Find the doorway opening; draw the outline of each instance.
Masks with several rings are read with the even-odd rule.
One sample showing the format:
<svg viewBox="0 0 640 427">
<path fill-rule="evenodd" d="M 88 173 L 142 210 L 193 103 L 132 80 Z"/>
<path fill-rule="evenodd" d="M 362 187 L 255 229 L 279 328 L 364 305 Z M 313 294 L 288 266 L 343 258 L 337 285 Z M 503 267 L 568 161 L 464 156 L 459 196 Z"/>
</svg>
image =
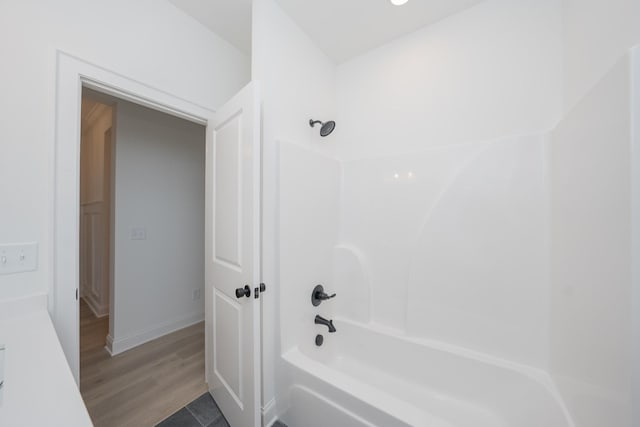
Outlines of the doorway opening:
<svg viewBox="0 0 640 427">
<path fill-rule="evenodd" d="M 205 126 L 83 87 L 81 110 L 79 238 L 80 318 L 80 390 L 95 426 L 113 426 L 128 425 L 153 426 L 208 392 L 205 379 L 204 288 Z"/>
<path fill-rule="evenodd" d="M 261 336 L 261 303 L 263 290 L 270 288 L 261 285 L 261 146 L 259 85 L 253 81 L 249 83 L 215 111 L 132 78 L 58 51 L 57 58 L 54 176 L 54 201 L 53 276 L 49 309 L 57 334 L 74 377 L 80 384 L 79 287 L 80 242 L 79 205 L 81 92 L 83 88 L 92 90 L 202 125 L 206 125 L 205 242 L 204 255 L 206 260 L 204 301 L 205 309 L 205 375 L 209 393 L 202 396 L 214 398 L 225 417 L 233 425 L 259 426 L 261 422 L 261 364 L 260 358 Z M 113 337 L 112 352 L 125 348 L 134 341 L 118 342 L 117 337 Z M 253 286 L 250 298 L 237 292 L 249 284 Z M 117 289 L 110 289 L 110 300 L 119 294 Z M 117 146 L 118 117 L 113 129 Z"/>
</svg>

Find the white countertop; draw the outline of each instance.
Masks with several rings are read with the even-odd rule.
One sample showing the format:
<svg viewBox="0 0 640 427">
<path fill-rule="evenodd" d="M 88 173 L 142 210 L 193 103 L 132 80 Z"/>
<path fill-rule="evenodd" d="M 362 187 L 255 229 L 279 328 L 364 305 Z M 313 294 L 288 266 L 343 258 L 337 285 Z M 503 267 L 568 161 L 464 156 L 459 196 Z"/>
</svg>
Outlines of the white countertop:
<svg viewBox="0 0 640 427">
<path fill-rule="evenodd" d="M 64 355 L 46 308 L 46 294 L 31 297 L 0 302 L 0 345 L 5 345 L 4 366 L 4 385 L 0 392 L 3 396 L 0 400 L 0 427 L 34 427 L 39 426 L 62 427 L 91 427 L 92 423 Z"/>
</svg>

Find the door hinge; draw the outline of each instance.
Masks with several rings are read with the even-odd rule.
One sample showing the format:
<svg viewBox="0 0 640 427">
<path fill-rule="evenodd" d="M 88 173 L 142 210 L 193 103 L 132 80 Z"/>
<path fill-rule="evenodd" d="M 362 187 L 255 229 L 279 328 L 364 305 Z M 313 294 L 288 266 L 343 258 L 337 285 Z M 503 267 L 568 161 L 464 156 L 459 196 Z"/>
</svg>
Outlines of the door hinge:
<svg viewBox="0 0 640 427">
<path fill-rule="evenodd" d="M 77 301 L 79 297 L 79 290 L 80 289 L 76 288 L 75 297 Z"/>
</svg>

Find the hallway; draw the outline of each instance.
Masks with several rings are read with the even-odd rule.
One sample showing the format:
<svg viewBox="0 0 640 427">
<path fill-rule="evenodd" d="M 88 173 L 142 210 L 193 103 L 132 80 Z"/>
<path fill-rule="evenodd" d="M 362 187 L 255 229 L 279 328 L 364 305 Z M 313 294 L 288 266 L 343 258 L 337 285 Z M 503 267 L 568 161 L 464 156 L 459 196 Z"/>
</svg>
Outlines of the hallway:
<svg viewBox="0 0 640 427">
<path fill-rule="evenodd" d="M 110 358 L 104 347 L 109 325 L 109 317 L 96 318 L 85 302 L 80 300 L 80 385 L 81 393 L 93 422 L 96 427 L 134 427 L 153 426 L 208 391 L 204 379 L 204 323 L 202 322 L 170 334 Z"/>
</svg>

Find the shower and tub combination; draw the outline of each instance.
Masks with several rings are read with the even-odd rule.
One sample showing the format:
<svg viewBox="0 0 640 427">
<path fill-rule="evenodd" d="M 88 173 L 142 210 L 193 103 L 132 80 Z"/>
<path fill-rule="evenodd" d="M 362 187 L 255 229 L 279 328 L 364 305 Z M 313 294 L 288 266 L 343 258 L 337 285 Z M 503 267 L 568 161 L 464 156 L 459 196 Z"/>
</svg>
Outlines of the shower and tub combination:
<svg viewBox="0 0 640 427">
<path fill-rule="evenodd" d="M 544 368 L 543 344 L 545 337 L 543 287 L 535 284 L 545 282 L 545 254 L 544 175 L 541 164 L 544 135 L 529 136 L 448 147 L 383 157 L 340 161 L 302 146 L 285 142 L 279 142 L 279 229 L 281 300 L 282 391 L 288 398 L 288 405 L 281 418 L 287 425 L 308 427 L 335 426 L 522 427 L 571 427 L 575 426 L 553 380 Z"/>
</svg>

